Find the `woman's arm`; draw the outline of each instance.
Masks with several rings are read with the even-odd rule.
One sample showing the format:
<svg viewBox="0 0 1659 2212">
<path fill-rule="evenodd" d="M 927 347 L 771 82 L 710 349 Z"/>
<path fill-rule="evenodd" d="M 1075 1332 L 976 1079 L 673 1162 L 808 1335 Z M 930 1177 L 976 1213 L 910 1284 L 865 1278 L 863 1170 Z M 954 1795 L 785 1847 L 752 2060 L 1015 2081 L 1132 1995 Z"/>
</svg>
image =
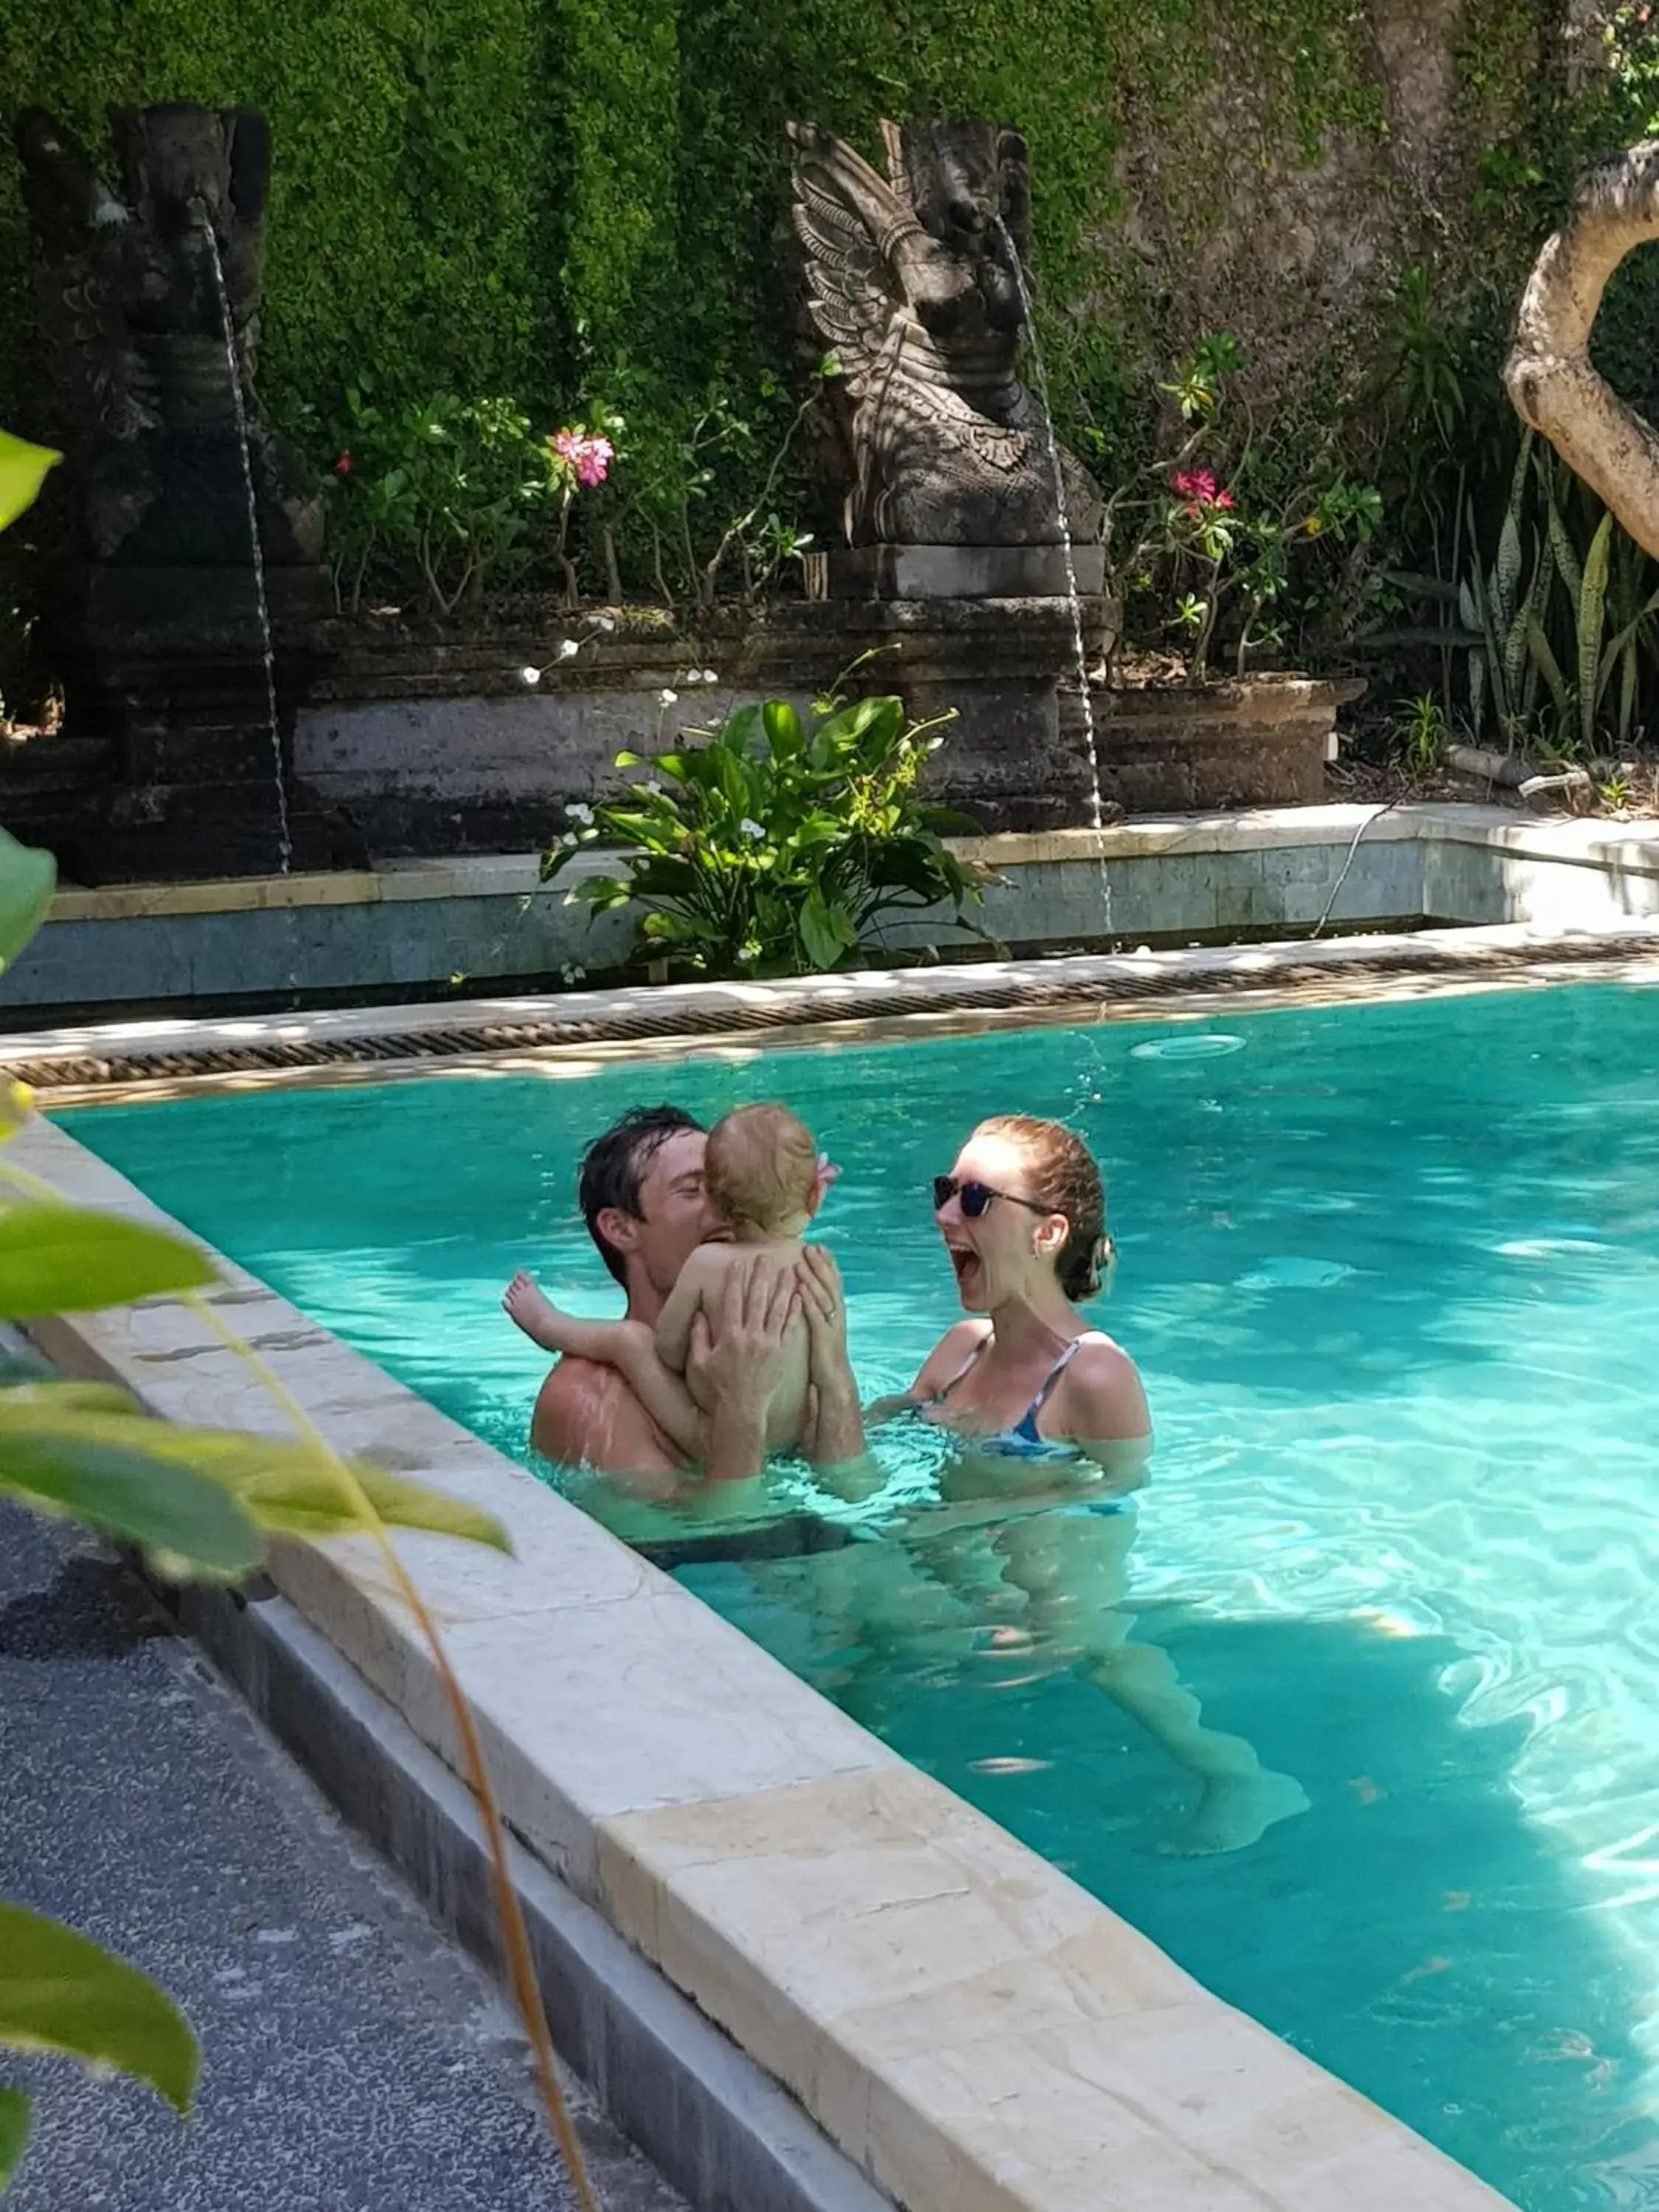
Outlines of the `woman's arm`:
<svg viewBox="0 0 1659 2212">
<path fill-rule="evenodd" d="M 1086 1456 L 1096 1461 L 1116 1486 L 1126 1492 L 1142 1486 L 1152 1446 L 1152 1422 L 1144 1389 L 1133 1361 L 1109 1339 L 1083 1343 L 1063 1378 L 1061 1402 L 1055 1409 L 1066 1434 Z"/>
</svg>

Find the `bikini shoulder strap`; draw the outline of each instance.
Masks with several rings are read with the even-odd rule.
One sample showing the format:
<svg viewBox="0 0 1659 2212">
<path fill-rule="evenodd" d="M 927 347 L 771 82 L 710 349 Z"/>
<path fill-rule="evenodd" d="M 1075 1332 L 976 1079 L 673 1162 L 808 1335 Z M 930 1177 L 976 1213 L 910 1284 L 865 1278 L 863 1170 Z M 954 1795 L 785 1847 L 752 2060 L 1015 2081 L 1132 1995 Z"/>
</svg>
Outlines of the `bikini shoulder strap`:
<svg viewBox="0 0 1659 2212">
<path fill-rule="evenodd" d="M 1100 1333 L 1085 1330 L 1066 1345 L 1034 1396 L 1025 1419 L 1033 1423 L 1046 1404 L 1054 1388 L 1084 1343 Z"/>
<path fill-rule="evenodd" d="M 988 1329 L 975 1342 L 963 1364 L 943 1386 L 935 1392 L 930 1403 L 941 1403 L 967 1376 L 977 1363 L 993 1340 L 993 1331 Z"/>
</svg>

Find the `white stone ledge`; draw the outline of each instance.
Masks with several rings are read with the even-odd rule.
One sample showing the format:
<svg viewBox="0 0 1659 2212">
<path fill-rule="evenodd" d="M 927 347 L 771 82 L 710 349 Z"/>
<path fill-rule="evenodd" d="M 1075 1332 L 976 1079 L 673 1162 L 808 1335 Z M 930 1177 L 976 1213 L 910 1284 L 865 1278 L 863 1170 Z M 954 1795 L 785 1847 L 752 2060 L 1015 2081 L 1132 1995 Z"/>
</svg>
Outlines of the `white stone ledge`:
<svg viewBox="0 0 1659 2212">
<path fill-rule="evenodd" d="M 514 1534 L 515 1560 L 429 1536 L 401 1538 L 478 1717 L 507 1820 L 529 1846 L 787 2087 L 838 2145 L 911 2212 L 1483 2212 L 1503 2200 L 1407 2129 L 1211 1994 L 1068 1878 L 878 1743 L 696 1600 L 547 1489 L 228 1262 L 218 1302 L 337 1446 L 412 1471 L 496 1513 Z M 135 1308 L 39 1324 L 40 1341 L 66 1369 L 119 1377 L 160 1415 L 271 1431 L 282 1419 L 191 1310 L 161 1298 Z M 431 1664 L 371 1548 L 355 1540 L 274 1547 L 270 1571 L 278 1588 L 452 1767 L 456 1755 Z M 14 1157 L 76 1201 L 165 1220 L 140 1191 L 59 1130 L 36 1123 L 14 1141 Z"/>
</svg>

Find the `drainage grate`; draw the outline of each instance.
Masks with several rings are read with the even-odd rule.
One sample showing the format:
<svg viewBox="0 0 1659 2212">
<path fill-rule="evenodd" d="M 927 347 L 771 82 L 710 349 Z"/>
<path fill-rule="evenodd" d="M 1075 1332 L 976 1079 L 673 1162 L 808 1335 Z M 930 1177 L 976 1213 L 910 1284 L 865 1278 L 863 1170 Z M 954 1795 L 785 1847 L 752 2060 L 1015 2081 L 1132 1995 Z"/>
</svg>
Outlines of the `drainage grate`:
<svg viewBox="0 0 1659 2212">
<path fill-rule="evenodd" d="M 95 1088 L 168 1079 L 484 1056 L 682 1037 L 688 1039 L 929 1014 L 1047 1011 L 1203 994 L 1287 994 L 1398 975 L 1543 977 L 1561 967 L 1659 962 L 1659 945 L 1651 933 L 1566 938 L 1513 945 L 1392 944 L 1318 958 L 1255 959 L 1234 969 L 1204 963 L 1139 971 L 1133 958 L 1106 956 L 1096 963 L 1068 963 L 1066 975 L 1044 977 L 1037 963 L 1019 975 L 922 988 L 896 977 L 890 987 L 838 989 L 819 980 L 809 992 L 781 984 L 741 1003 L 723 1000 L 704 1006 L 678 997 L 672 1006 L 509 1023 L 434 1024 L 409 1030 L 187 1045 L 164 1049 L 7 1057 L 0 1040 L 0 1073 L 40 1091 Z"/>
</svg>

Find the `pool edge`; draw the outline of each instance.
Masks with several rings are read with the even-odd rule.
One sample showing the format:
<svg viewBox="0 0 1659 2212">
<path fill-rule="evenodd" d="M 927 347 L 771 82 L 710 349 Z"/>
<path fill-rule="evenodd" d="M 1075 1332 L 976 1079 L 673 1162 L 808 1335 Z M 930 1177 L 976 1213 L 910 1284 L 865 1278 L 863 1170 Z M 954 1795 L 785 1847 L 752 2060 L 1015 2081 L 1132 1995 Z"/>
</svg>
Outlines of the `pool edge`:
<svg viewBox="0 0 1659 2212">
<path fill-rule="evenodd" d="M 1505 2201 L 1426 2142 L 1200 1986 L 1128 1924 L 978 1812 L 887 1750 L 726 1623 L 565 1503 L 236 1266 L 224 1260 L 219 1302 L 337 1445 L 441 1484 L 506 1519 L 521 1553 L 518 1564 L 429 1537 L 399 1543 L 445 1627 L 479 1721 L 510 1824 L 536 1861 L 767 2069 L 863 2175 L 915 2212 L 1077 2212 L 1110 2171 L 1115 2212 L 1158 2212 L 1189 2195 L 1217 2208 L 1421 2207 L 1470 2212 Z M 453 1771 L 456 1755 L 428 1662 L 368 1549 L 352 1540 L 274 1547 L 271 1582 L 298 1615 Z M 273 1431 L 282 1420 L 198 1315 L 174 1299 L 35 1325 L 41 1347 L 70 1370 L 116 1376 L 159 1414 Z M 36 1123 L 14 1140 L 14 1153 L 74 1201 L 167 1222 L 139 1189 L 60 1130 Z"/>
</svg>

